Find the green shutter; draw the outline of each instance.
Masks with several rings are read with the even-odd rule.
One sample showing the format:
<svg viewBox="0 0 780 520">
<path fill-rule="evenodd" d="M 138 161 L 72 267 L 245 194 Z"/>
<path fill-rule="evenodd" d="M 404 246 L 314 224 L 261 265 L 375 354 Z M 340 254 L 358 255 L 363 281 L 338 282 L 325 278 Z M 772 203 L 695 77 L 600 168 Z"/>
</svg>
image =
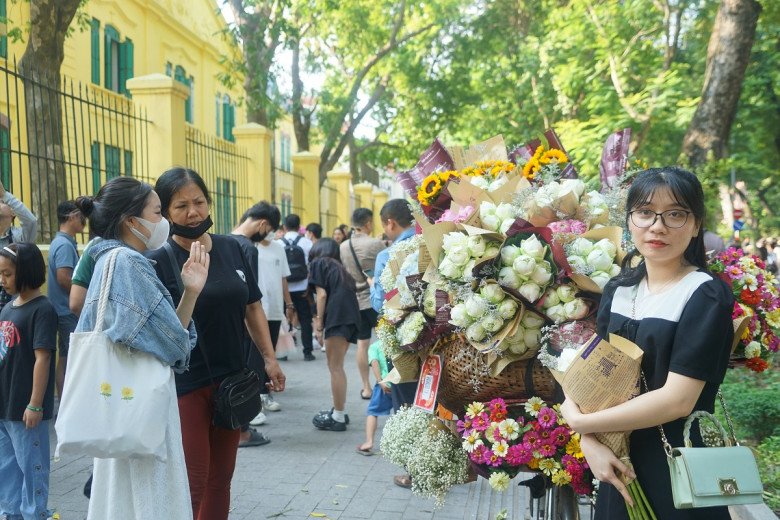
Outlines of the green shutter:
<svg viewBox="0 0 780 520">
<path fill-rule="evenodd" d="M 216 111 L 216 133 L 217 137 L 221 137 L 222 135 L 221 119 L 222 101 L 221 95 L 218 93 L 216 97 L 215 103 Z"/>
<path fill-rule="evenodd" d="M 223 105 L 223 137 L 227 140 L 233 142 L 234 138 L 232 131 L 235 124 L 235 106 L 231 103 L 227 103 Z"/>
<path fill-rule="evenodd" d="M 120 44 L 120 64 L 119 75 L 120 79 L 119 86 L 119 92 L 123 94 L 129 95 L 126 86 L 126 81 L 130 79 L 134 76 L 134 48 L 132 40 L 126 38 L 124 42 Z"/>
<path fill-rule="evenodd" d="M 92 172 L 93 194 L 97 194 L 102 184 L 101 179 L 100 147 L 100 143 L 96 141 L 91 146 L 91 166 Z"/>
<path fill-rule="evenodd" d="M 113 63 L 112 47 L 114 42 L 119 42 L 119 34 L 115 28 L 110 25 L 105 26 L 104 65 L 105 63 L 104 72 L 104 85 L 107 90 L 118 90 L 118 85 L 113 85 L 113 71 L 115 66 L 119 66 L 119 64 Z"/>
<path fill-rule="evenodd" d="M 104 150 L 106 166 L 106 181 L 110 180 L 119 176 L 121 168 L 120 161 L 120 149 L 116 147 L 108 145 L 105 145 Z"/>
<path fill-rule="evenodd" d="M 91 80 L 93 84 L 100 85 L 100 21 L 94 18 L 91 21 Z"/>
<path fill-rule="evenodd" d="M 124 176 L 133 176 L 133 152 L 125 149 L 124 154 Z"/>
<path fill-rule="evenodd" d="M 0 18 L 6 25 L 5 31 L 0 37 L 0 57 L 7 58 L 8 49 L 7 40 L 7 24 L 8 22 L 7 17 L 6 0 L 0 0 Z"/>
<path fill-rule="evenodd" d="M 189 93 L 188 97 L 185 101 L 185 121 L 191 124 L 193 123 L 192 104 L 193 100 L 192 99 L 193 94 L 192 91 L 192 85 L 193 79 L 191 76 L 189 79 L 185 78 L 184 83 L 189 89 Z"/>
<path fill-rule="evenodd" d="M 10 133 L 8 129 L 4 127 L 0 127 L 0 179 L 3 185 L 7 189 L 12 189 L 10 179 L 11 181 L 11 163 L 10 140 Z"/>
</svg>

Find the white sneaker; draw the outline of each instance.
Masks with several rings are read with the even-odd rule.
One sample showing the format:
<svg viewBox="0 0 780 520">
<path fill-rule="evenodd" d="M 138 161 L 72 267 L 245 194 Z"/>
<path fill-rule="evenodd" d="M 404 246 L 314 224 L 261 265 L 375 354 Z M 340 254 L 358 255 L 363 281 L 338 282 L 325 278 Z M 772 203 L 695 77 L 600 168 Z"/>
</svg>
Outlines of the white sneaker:
<svg viewBox="0 0 780 520">
<path fill-rule="evenodd" d="M 267 421 L 266 415 L 262 412 L 260 412 L 255 418 L 251 420 L 249 424 L 252 426 L 259 426 L 263 424 Z"/>
<path fill-rule="evenodd" d="M 263 406 L 263 409 L 276 412 L 281 410 L 281 405 L 273 399 L 273 397 L 269 394 L 261 394 L 261 398 Z"/>
</svg>

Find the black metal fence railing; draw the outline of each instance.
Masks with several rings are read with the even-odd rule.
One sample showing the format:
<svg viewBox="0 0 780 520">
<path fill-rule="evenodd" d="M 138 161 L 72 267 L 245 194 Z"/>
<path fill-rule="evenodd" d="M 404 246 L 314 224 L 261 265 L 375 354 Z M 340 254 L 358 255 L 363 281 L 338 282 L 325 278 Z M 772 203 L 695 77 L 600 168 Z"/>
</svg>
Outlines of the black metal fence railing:
<svg viewBox="0 0 780 520">
<path fill-rule="evenodd" d="M 56 208 L 59 202 L 83 195 L 94 195 L 107 180 L 124 174 L 149 181 L 147 148 L 148 142 L 148 121 L 145 114 L 137 110 L 128 98 L 93 85 L 83 84 L 61 76 L 49 76 L 28 65 L 21 71 L 14 60 L 13 64 L 0 64 L 0 179 L 7 190 L 23 202 L 39 219 L 38 243 L 49 242 L 57 230 Z"/>
<path fill-rule="evenodd" d="M 186 162 L 189 167 L 197 171 L 204 179 L 212 197 L 212 214 L 216 233 L 225 234 L 230 233 L 243 213 L 255 202 L 249 195 L 250 158 L 244 149 L 223 139 L 209 135 L 187 124 L 185 133 L 186 139 Z"/>
</svg>

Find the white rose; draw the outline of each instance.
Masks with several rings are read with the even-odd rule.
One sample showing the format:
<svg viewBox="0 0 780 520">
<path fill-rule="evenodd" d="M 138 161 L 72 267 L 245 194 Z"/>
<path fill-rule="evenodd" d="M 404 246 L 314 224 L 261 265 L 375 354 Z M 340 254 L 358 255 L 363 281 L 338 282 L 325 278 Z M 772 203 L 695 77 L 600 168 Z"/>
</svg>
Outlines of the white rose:
<svg viewBox="0 0 780 520">
<path fill-rule="evenodd" d="M 536 265 L 536 261 L 532 257 L 522 254 L 513 261 L 512 267 L 518 275 L 518 276 L 524 279 L 528 279 L 534 271 Z"/>
<path fill-rule="evenodd" d="M 463 267 L 462 276 L 463 281 L 470 281 L 474 279 L 473 274 L 473 270 L 476 264 L 476 259 L 472 259 Z"/>
<path fill-rule="evenodd" d="M 462 267 L 457 266 L 451 261 L 446 256 L 440 263 L 438 269 L 441 274 L 446 277 L 452 279 L 458 279 L 463 275 L 463 271 Z"/>
<path fill-rule="evenodd" d="M 483 328 L 488 332 L 494 333 L 500 330 L 504 326 L 505 322 L 500 317 L 494 316 L 489 315 L 484 317 L 481 321 Z"/>
<path fill-rule="evenodd" d="M 530 236 L 530 237 L 522 241 L 520 246 L 524 253 L 529 256 L 536 259 L 542 259 L 544 255 L 545 251 L 545 246 L 538 239 L 535 234 Z"/>
<path fill-rule="evenodd" d="M 507 203 L 500 203 L 496 208 L 495 214 L 502 220 L 506 220 L 509 219 L 514 220 L 516 217 L 516 209 L 511 204 Z"/>
<path fill-rule="evenodd" d="M 558 297 L 563 304 L 573 301 L 575 299 L 577 290 L 576 288 L 570 285 L 561 285 L 556 289 Z"/>
<path fill-rule="evenodd" d="M 531 282 L 526 282 L 519 287 L 518 292 L 529 301 L 533 303 L 538 300 L 542 292 L 540 286 L 535 283 Z"/>
<path fill-rule="evenodd" d="M 469 326 L 472 321 L 468 315 L 466 311 L 465 306 L 462 302 L 458 304 L 454 305 L 450 311 L 450 318 L 449 322 L 455 326 L 461 328 L 465 328 Z"/>
<path fill-rule="evenodd" d="M 582 180 L 578 179 L 563 179 L 561 182 L 562 187 L 567 190 L 572 192 L 576 195 L 578 199 L 582 196 L 586 188 L 585 184 Z"/>
<path fill-rule="evenodd" d="M 541 286 L 545 286 L 551 279 L 552 275 L 548 267 L 540 263 L 536 265 L 532 274 L 531 275 L 531 280 Z"/>
<path fill-rule="evenodd" d="M 575 273 L 584 273 L 588 271 L 588 266 L 586 260 L 580 256 L 574 256 L 568 256 L 567 260 L 570 266 Z"/>
<path fill-rule="evenodd" d="M 462 233 L 458 232 L 450 232 L 443 236 L 442 246 L 445 251 L 451 250 L 456 247 L 467 247 L 468 236 Z"/>
<path fill-rule="evenodd" d="M 481 342 L 486 337 L 486 331 L 481 323 L 477 322 L 472 324 L 467 327 L 466 332 L 466 336 L 469 341 L 477 342 Z"/>
<path fill-rule="evenodd" d="M 621 271 L 621 267 L 620 266 L 616 264 L 612 264 L 610 268 L 609 275 L 613 278 L 619 275 Z"/>
<path fill-rule="evenodd" d="M 512 267 L 503 267 L 499 272 L 499 276 L 498 281 L 503 285 L 510 288 L 514 289 L 518 289 L 521 283 L 521 281 L 516 273 Z"/>
<path fill-rule="evenodd" d="M 506 219 L 502 221 L 500 225 L 499 230 L 502 234 L 506 234 L 515 222 L 515 218 L 509 218 L 511 219 Z"/>
<path fill-rule="evenodd" d="M 594 249 L 600 249 L 606 253 L 612 260 L 616 257 L 617 249 L 614 243 L 608 239 L 605 238 L 600 240 L 594 244 Z"/>
<path fill-rule="evenodd" d="M 508 320 L 512 319 L 515 315 L 518 309 L 518 304 L 511 298 L 506 298 L 498 305 L 498 313 L 504 320 Z"/>
<path fill-rule="evenodd" d="M 572 348 L 565 348 L 560 354 L 557 364 L 557 371 L 565 372 L 574 361 L 577 357 L 578 349 Z"/>
<path fill-rule="evenodd" d="M 480 289 L 480 295 L 486 299 L 489 302 L 493 304 L 497 304 L 504 300 L 505 296 L 504 292 L 499 285 L 495 284 L 487 284 Z"/>
<path fill-rule="evenodd" d="M 580 256 L 584 258 L 593 250 L 593 243 L 589 240 L 585 238 L 579 237 L 570 243 L 567 249 L 571 252 L 569 253 L 576 256 Z"/>
<path fill-rule="evenodd" d="M 552 320 L 556 323 L 560 323 L 566 320 L 566 314 L 564 309 L 564 305 L 560 304 L 551 307 L 545 310 L 545 314 Z"/>
<path fill-rule="evenodd" d="M 527 347 L 531 348 L 536 347 L 539 343 L 541 337 L 541 333 L 540 329 L 536 328 L 532 329 L 526 329 L 524 336 L 524 342 Z"/>
<path fill-rule="evenodd" d="M 486 191 L 489 187 L 489 183 L 487 179 L 483 176 L 477 176 L 475 177 L 471 177 L 470 180 L 473 185 L 478 187 Z"/>
<path fill-rule="evenodd" d="M 610 275 L 608 273 L 601 271 L 595 271 L 589 275 L 589 278 L 595 282 L 599 287 L 602 291 L 604 287 L 610 279 Z"/>
<path fill-rule="evenodd" d="M 486 313 L 487 309 L 487 302 L 484 298 L 476 294 L 471 296 L 466 300 L 465 305 L 466 311 L 469 316 L 474 319 L 480 318 Z"/>
<path fill-rule="evenodd" d="M 479 212 L 480 218 L 483 218 L 489 215 L 496 215 L 496 207 L 494 203 L 487 201 L 483 201 L 480 203 Z"/>
<path fill-rule="evenodd" d="M 487 245 L 485 252 L 483 256 L 488 257 L 494 257 L 500 254 L 500 244 L 496 243 L 491 243 Z"/>
<path fill-rule="evenodd" d="M 507 177 L 501 177 L 489 184 L 488 190 L 489 192 L 493 192 L 499 189 L 507 183 L 508 179 Z"/>
<path fill-rule="evenodd" d="M 526 312 L 523 317 L 521 322 L 524 327 L 531 329 L 540 329 L 544 323 L 544 319 L 534 312 Z"/>
<path fill-rule="evenodd" d="M 468 248 L 463 246 L 458 246 L 449 250 L 446 254 L 445 259 L 447 259 L 455 265 L 459 267 L 464 267 L 471 257 Z"/>
<path fill-rule="evenodd" d="M 580 298 L 576 298 L 569 302 L 564 304 L 564 309 L 567 319 L 572 320 L 582 319 L 588 314 L 589 310 L 588 306 L 585 301 Z"/>
<path fill-rule="evenodd" d="M 470 255 L 472 257 L 478 258 L 484 255 L 486 248 L 486 242 L 482 236 L 476 235 L 474 236 L 469 236 L 467 242 L 467 248 Z"/>
<path fill-rule="evenodd" d="M 507 266 L 511 266 L 516 258 L 522 254 L 522 250 L 518 246 L 512 245 L 508 245 L 501 248 L 500 253 L 501 257 L 502 265 Z"/>
<path fill-rule="evenodd" d="M 590 190 L 586 195 L 587 204 L 592 207 L 598 206 L 606 204 L 606 200 L 601 193 L 595 190 Z"/>
<path fill-rule="evenodd" d="M 501 225 L 501 220 L 494 214 L 490 214 L 482 217 L 481 218 L 483 228 L 489 230 L 494 231 L 498 231 Z"/>
<path fill-rule="evenodd" d="M 759 342 L 755 341 L 751 341 L 745 348 L 745 358 L 753 358 L 759 356 L 761 352 L 761 346 Z"/>
<path fill-rule="evenodd" d="M 612 264 L 612 258 L 601 249 L 594 249 L 587 257 L 586 261 L 589 266 L 595 271 L 608 271 Z"/>
<path fill-rule="evenodd" d="M 524 354 L 528 349 L 524 341 L 514 343 L 509 343 L 508 351 L 513 354 L 520 355 Z"/>
<path fill-rule="evenodd" d="M 557 292 L 556 288 L 548 288 L 545 293 L 542 305 L 544 309 L 549 308 L 560 303 L 560 299 Z"/>
</svg>

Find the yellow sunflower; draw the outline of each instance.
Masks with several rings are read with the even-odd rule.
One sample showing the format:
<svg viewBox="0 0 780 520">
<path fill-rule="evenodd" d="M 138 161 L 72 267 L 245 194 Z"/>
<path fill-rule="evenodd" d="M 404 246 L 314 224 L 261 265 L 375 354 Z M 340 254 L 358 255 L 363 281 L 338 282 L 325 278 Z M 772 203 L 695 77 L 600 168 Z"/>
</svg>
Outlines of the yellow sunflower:
<svg viewBox="0 0 780 520">
<path fill-rule="evenodd" d="M 543 146 L 539 145 L 536 149 L 533 156 L 533 159 L 539 160 L 545 151 Z"/>
<path fill-rule="evenodd" d="M 534 179 L 536 174 L 542 166 L 539 161 L 535 156 L 527 162 L 523 168 L 522 173 L 525 178 L 530 180 Z"/>
<path fill-rule="evenodd" d="M 426 176 L 418 190 L 418 199 L 421 204 L 428 205 L 434 200 L 441 190 L 442 186 L 441 181 L 436 173 Z"/>
<path fill-rule="evenodd" d="M 568 162 L 568 159 L 566 155 L 563 151 L 556 149 L 550 149 L 542 155 L 539 161 L 542 164 L 548 164 L 554 162 L 560 164 L 564 164 Z"/>
</svg>

